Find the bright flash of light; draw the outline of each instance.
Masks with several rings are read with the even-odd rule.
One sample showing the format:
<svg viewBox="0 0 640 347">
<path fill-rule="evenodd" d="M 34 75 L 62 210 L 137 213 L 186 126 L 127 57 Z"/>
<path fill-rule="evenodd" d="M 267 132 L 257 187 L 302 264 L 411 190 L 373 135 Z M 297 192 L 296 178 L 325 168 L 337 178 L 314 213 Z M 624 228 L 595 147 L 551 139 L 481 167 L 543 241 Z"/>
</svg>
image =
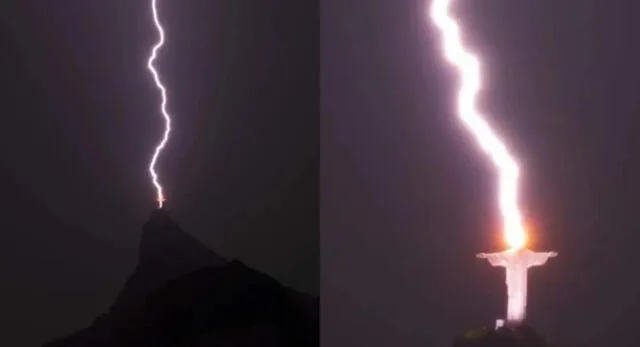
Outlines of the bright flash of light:
<svg viewBox="0 0 640 347">
<path fill-rule="evenodd" d="M 488 154 L 499 171 L 499 205 L 504 224 L 503 229 L 505 242 L 513 249 L 519 249 L 524 247 L 526 243 L 526 234 L 518 204 L 517 197 L 519 168 L 504 144 L 497 136 L 477 109 L 475 103 L 475 99 L 480 87 L 480 68 L 478 58 L 464 48 L 462 44 L 459 26 L 449 15 L 448 10 L 451 0 L 434 0 L 430 9 L 431 18 L 442 34 L 444 42 L 444 54 L 448 61 L 458 69 L 461 77 L 461 84 L 458 96 L 458 114 L 464 123 L 475 136 L 483 150 Z"/>
<path fill-rule="evenodd" d="M 158 207 L 162 208 L 165 198 L 163 192 L 163 188 L 159 182 L 158 175 L 155 170 L 155 166 L 159 155 L 164 148 L 168 140 L 171 129 L 171 117 L 166 109 L 167 99 L 167 94 L 166 89 L 160 80 L 159 75 L 154 65 L 154 61 L 156 60 L 158 51 L 163 45 L 165 41 L 165 37 L 164 30 L 160 22 L 157 9 L 157 0 L 151 0 L 151 7 L 154 23 L 159 35 L 159 38 L 157 42 L 153 47 L 149 57 L 147 66 L 153 76 L 156 87 L 161 91 L 161 103 L 160 107 L 162 115 L 165 121 L 165 130 L 162 139 L 156 147 L 148 169 L 157 192 L 157 197 Z"/>
</svg>

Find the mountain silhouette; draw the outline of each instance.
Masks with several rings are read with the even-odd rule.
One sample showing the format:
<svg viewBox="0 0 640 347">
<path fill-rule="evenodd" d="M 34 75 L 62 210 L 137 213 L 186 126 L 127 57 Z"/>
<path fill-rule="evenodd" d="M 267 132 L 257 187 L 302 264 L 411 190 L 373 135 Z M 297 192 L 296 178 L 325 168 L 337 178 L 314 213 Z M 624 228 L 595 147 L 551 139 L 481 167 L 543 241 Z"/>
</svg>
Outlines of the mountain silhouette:
<svg viewBox="0 0 640 347">
<path fill-rule="evenodd" d="M 284 287 L 271 277 L 254 270 L 238 261 L 228 261 L 180 229 L 165 209 L 156 209 L 145 224 L 139 247 L 138 265 L 107 313 L 99 317 L 87 328 L 64 338 L 47 343 L 44 347 L 70 347 L 89 346 L 148 347 L 245 346 L 319 346 L 319 302 L 317 298 Z"/>
<path fill-rule="evenodd" d="M 531 326 L 525 324 L 514 326 L 506 326 L 495 329 L 484 328 L 480 329 L 467 331 L 463 335 L 456 337 L 453 347 L 552 347 L 543 336 L 536 332 Z"/>
<path fill-rule="evenodd" d="M 0 346 L 24 347 L 41 345 L 45 337 L 53 337 L 70 331 L 107 307 L 122 287 L 126 276 L 136 264 L 135 250 L 117 248 L 110 243 L 82 229 L 60 216 L 38 197 L 38 193 L 9 169 L 0 163 L 0 187 L 7 202 L 3 207 L 0 223 L 0 279 L 3 283 L 0 287 L 0 320 L 2 324 L 0 331 Z"/>
</svg>

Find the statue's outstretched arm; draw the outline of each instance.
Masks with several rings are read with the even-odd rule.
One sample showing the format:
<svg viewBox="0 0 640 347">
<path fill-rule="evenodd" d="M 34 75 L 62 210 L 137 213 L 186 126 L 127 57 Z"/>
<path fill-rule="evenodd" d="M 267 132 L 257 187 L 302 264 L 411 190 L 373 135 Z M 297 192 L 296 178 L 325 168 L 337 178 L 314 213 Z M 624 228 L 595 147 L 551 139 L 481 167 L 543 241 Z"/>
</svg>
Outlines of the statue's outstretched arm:
<svg viewBox="0 0 640 347">
<path fill-rule="evenodd" d="M 558 256 L 557 252 L 541 252 L 537 253 L 531 253 L 531 257 L 528 265 L 529 267 L 534 266 L 540 266 L 545 264 L 549 258 L 552 258 Z"/>
<path fill-rule="evenodd" d="M 492 266 L 500 266 L 505 267 L 506 265 L 506 259 L 503 253 L 480 253 L 476 255 L 476 257 L 482 259 L 487 259 Z"/>
</svg>

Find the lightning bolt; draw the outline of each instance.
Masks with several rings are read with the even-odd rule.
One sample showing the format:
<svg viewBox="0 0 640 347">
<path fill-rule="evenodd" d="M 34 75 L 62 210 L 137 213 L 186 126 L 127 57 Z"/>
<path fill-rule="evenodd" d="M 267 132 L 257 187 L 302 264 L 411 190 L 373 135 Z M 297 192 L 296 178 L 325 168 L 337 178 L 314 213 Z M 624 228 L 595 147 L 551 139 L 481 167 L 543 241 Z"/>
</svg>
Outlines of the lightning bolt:
<svg viewBox="0 0 640 347">
<path fill-rule="evenodd" d="M 163 192 L 163 188 L 159 181 L 157 172 L 155 170 L 155 166 L 160 153 L 164 148 L 169 138 L 169 135 L 171 131 L 171 117 L 166 109 L 167 101 L 167 94 L 166 89 L 160 80 L 159 75 L 154 65 L 159 49 L 164 45 L 165 39 L 164 30 L 160 22 L 157 9 L 157 0 L 151 0 L 151 8 L 155 26 L 159 35 L 159 39 L 152 49 L 149 57 L 147 66 L 153 76 L 156 87 L 161 91 L 161 103 L 160 107 L 162 115 L 165 121 L 165 130 L 162 138 L 156 147 L 148 168 L 150 174 L 152 179 L 152 183 L 156 187 L 158 207 L 162 209 L 165 199 Z"/>
<path fill-rule="evenodd" d="M 475 136 L 481 147 L 489 156 L 499 171 L 499 206 L 504 224 L 504 237 L 507 244 L 513 249 L 519 249 L 524 247 L 526 242 L 526 233 L 519 208 L 517 199 L 519 168 L 504 144 L 497 136 L 477 109 L 475 103 L 476 96 L 480 88 L 480 65 L 477 57 L 471 53 L 465 50 L 461 41 L 459 25 L 449 16 L 448 10 L 451 0 L 434 0 L 430 9 L 430 18 L 440 30 L 444 41 L 444 54 L 447 60 L 457 68 L 460 74 L 461 86 L 458 95 L 458 112 L 459 116 L 467 127 Z"/>
</svg>

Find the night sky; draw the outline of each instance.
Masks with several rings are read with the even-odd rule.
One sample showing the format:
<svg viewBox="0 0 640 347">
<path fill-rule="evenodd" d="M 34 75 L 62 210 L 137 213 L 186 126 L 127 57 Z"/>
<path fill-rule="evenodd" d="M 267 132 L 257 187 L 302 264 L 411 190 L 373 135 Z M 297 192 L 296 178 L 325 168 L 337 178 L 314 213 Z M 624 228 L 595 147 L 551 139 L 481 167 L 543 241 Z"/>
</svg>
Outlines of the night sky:
<svg viewBox="0 0 640 347">
<path fill-rule="evenodd" d="M 151 153 L 164 128 L 158 108 L 159 96 L 146 69 L 146 56 L 158 37 L 149 14 L 149 1 L 125 0 L 94 1 L 78 0 L 52 1 L 19 0 L 0 4 L 0 60 L 2 119 L 0 130 L 0 190 L 3 194 L 0 227 L 0 346 L 33 346 L 84 327 L 108 307 L 135 265 L 136 249 L 142 225 L 155 206 L 155 195 L 146 170 Z M 169 91 L 169 110 L 174 116 L 174 132 L 158 167 L 168 197 L 167 208 L 182 228 L 225 257 L 236 258 L 298 290 L 319 294 L 318 203 L 319 125 L 319 35 L 317 1 L 280 0 L 278 7 L 257 1 L 159 1 L 168 41 L 157 62 Z"/>
<path fill-rule="evenodd" d="M 457 332 L 488 325 L 504 314 L 504 271 L 474 257 L 476 252 L 503 249 L 496 197 L 496 171 L 455 115 L 456 71 L 442 58 L 440 33 L 425 19 L 426 1 L 414 0 L 323 0 L 321 27 L 321 235 L 322 339 L 325 346 L 447 346 Z M 522 207 L 530 229 L 533 250 L 557 250 L 560 256 L 530 271 L 529 316 L 533 325 L 551 339 L 573 342 L 587 341 L 594 346 L 637 346 L 640 300 L 636 250 L 640 241 L 637 225 L 640 186 L 639 137 L 640 50 L 632 38 L 640 29 L 635 2 L 582 1 L 455 1 L 454 14 L 463 21 L 464 39 L 481 57 L 484 90 L 479 104 L 515 153 L 522 168 Z"/>
</svg>

